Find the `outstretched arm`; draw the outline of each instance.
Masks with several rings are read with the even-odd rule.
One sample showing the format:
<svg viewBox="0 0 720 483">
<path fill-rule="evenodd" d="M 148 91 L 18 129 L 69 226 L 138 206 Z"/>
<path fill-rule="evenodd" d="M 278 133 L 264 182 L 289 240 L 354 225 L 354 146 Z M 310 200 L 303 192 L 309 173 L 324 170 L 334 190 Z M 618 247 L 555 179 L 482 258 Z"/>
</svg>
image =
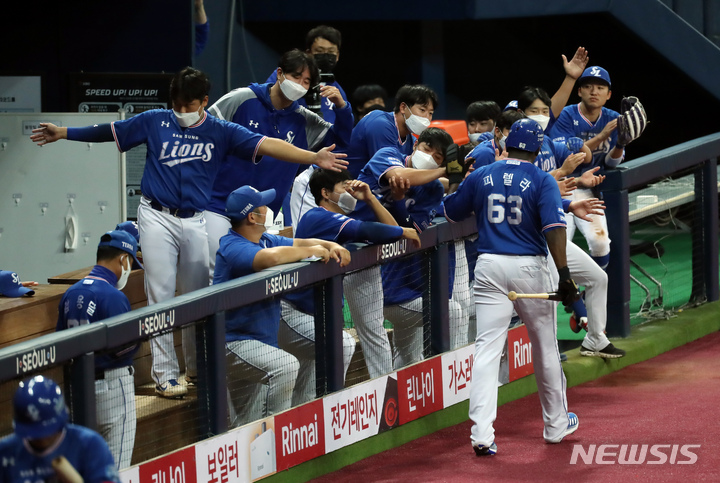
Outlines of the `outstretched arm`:
<svg viewBox="0 0 720 483">
<path fill-rule="evenodd" d="M 316 153 L 299 148 L 291 144 L 279 139 L 266 137 L 258 148 L 258 153 L 262 155 L 268 155 L 274 158 L 284 161 L 299 164 L 315 164 L 323 168 L 335 171 L 340 171 L 347 168 L 348 162 L 342 159 L 347 156 L 345 153 L 333 153 L 334 145 L 322 149 Z"/>
<path fill-rule="evenodd" d="M 556 119 L 559 116 L 562 110 L 566 105 L 575 85 L 576 80 L 581 76 L 589 60 L 586 49 L 579 46 L 572 59 L 569 62 L 564 54 L 562 56 L 565 73 L 565 77 L 558 91 L 553 96 L 551 109 Z"/>
</svg>

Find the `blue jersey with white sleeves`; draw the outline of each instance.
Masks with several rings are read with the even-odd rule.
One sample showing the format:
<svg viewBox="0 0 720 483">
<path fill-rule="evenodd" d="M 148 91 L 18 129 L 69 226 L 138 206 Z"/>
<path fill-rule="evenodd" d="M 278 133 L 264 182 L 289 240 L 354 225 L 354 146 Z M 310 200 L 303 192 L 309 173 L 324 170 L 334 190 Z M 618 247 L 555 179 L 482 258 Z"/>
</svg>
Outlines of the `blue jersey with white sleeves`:
<svg viewBox="0 0 720 483">
<path fill-rule="evenodd" d="M 543 231 L 566 226 L 565 218 L 559 190 L 555 179 L 532 164 L 514 159 L 509 159 L 496 162 L 471 173 L 455 192 L 444 199 L 445 216 L 450 222 L 463 220 L 475 212 L 479 236 L 478 245 L 478 253 L 486 253 L 529 256 L 542 255 L 547 256 L 547 245 Z"/>
<path fill-rule="evenodd" d="M 0 482 L 7 483 L 25 482 L 40 483 L 56 483 L 60 480 L 52 466 L 52 460 L 63 455 L 80 475 L 85 483 L 120 483 L 120 478 L 114 461 L 107 444 L 99 434 L 85 427 L 68 424 L 63 431 L 58 441 L 42 453 L 35 452 L 23 439 L 14 434 L 8 436 L 0 440 Z"/>
<path fill-rule="evenodd" d="M 348 169 L 353 178 L 357 178 L 360 172 L 369 161 L 380 149 L 388 147 L 397 149 L 403 157 L 412 154 L 415 139 L 410 132 L 402 140 L 393 113 L 376 110 L 369 113 L 360 120 L 353 130 L 350 145 L 341 151 L 347 154 L 345 160 L 349 162 Z"/>
<path fill-rule="evenodd" d="M 575 104 L 564 108 L 553 127 L 549 131 L 549 137 L 556 141 L 566 142 L 570 137 L 579 137 L 585 142 L 600 134 L 608 123 L 619 117 L 618 112 L 602 107 L 601 115 L 594 123 L 590 121 L 581 113 L 579 108 L 580 104 Z M 614 130 L 609 138 L 601 143 L 592 153 L 593 159 L 591 164 L 582 164 L 570 175 L 575 177 L 592 168 L 598 166 L 605 167 L 605 158 L 617 143 L 617 130 Z"/>
<path fill-rule="evenodd" d="M 118 278 L 111 270 L 99 265 L 95 265 L 88 276 L 77 282 L 67 290 L 60 301 L 58 318 L 56 326 L 57 331 L 75 327 L 103 320 L 130 311 L 131 307 L 127 296 L 115 287 Z M 96 354 L 95 361 L 96 370 L 105 370 L 132 365 L 133 356 L 139 348 L 139 344 L 132 344 L 113 351 Z"/>
<path fill-rule="evenodd" d="M 248 87 L 235 89 L 221 98 L 207 110 L 219 119 L 228 120 L 258 134 L 283 140 L 299 148 L 314 150 L 334 144 L 349 144 L 353 125 L 352 108 L 348 102 L 343 109 L 336 109 L 336 124 L 329 123 L 296 102 L 284 109 L 275 109 L 270 98 L 270 89 L 273 84 L 252 84 Z M 214 182 L 211 200 L 208 206 L 208 210 L 224 215 L 227 196 L 233 191 L 243 185 L 252 186 L 260 191 L 275 189 L 278 195 L 268 206 L 275 213 L 279 212 L 284 200 L 284 194 L 289 192 L 298 170 L 299 165 L 264 156 L 262 163 L 255 165 L 251 163 L 233 162 L 239 160 L 232 154 L 221 168 Z"/>
<path fill-rule="evenodd" d="M 141 192 L 147 197 L 171 209 L 202 211 L 207 207 L 213 182 L 221 164 L 229 153 L 254 162 L 259 159 L 257 152 L 264 137 L 249 131 L 243 127 L 219 120 L 205 112 L 199 123 L 187 128 L 181 128 L 172 110 L 157 109 L 143 112 L 129 119 L 111 123 L 113 135 L 119 150 L 124 152 L 141 144 L 147 144 L 146 162 L 141 182 Z"/>
<path fill-rule="evenodd" d="M 258 252 L 265 248 L 271 248 L 279 246 L 293 246 L 293 240 L 285 237 L 264 233 L 258 243 L 254 243 L 231 229 L 228 233 L 220 239 L 220 244 L 217 253 L 213 284 L 217 284 L 251 274 L 256 273 L 253 267 L 253 261 Z M 256 340 L 278 348 L 278 333 L 281 309 L 279 298 L 268 299 L 227 312 L 226 317 L 226 343 L 238 340 Z"/>
</svg>

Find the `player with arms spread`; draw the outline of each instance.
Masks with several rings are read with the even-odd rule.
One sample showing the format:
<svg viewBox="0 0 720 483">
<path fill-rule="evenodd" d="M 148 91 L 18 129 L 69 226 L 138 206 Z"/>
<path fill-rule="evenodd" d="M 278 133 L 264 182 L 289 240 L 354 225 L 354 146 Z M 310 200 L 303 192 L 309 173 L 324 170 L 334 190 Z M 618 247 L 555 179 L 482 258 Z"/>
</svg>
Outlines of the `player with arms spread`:
<svg viewBox="0 0 720 483">
<path fill-rule="evenodd" d="M 39 375 L 21 382 L 13 398 L 13 418 L 14 434 L 0 440 L 0 482 L 19 482 L 50 483 L 72 481 L 67 479 L 69 472 L 86 483 L 120 483 L 120 478 L 108 446 L 99 434 L 87 428 L 68 423 L 68 412 L 60 387 L 52 380 Z"/>
<path fill-rule="evenodd" d="M 542 145 L 543 132 L 537 121 L 522 119 L 513 124 L 506 142 L 509 158 L 472 172 L 458 190 L 444 199 L 445 217 L 452 222 L 464 219 L 475 213 L 479 233 L 478 256 L 475 272 L 474 294 L 477 314 L 477 327 L 469 415 L 472 420 L 471 443 L 477 455 L 494 455 L 497 451 L 493 425 L 497 412 L 497 374 L 513 308 L 526 323 L 532 345 L 532 354 L 544 420 L 543 438 L 549 443 L 557 443 L 578 428 L 578 416 L 567 411 L 566 382 L 562 371 L 556 337 L 556 304 L 530 299 L 507 300 L 507 292 L 514 291 L 521 293 L 542 293 L 552 291 L 551 275 L 547 265 L 548 248 L 558 268 L 559 280 L 558 293 L 566 306 L 578 297 L 577 287 L 571 278 L 566 259 L 565 219 L 557 182 L 550 174 L 540 171 L 532 164 Z"/>
<path fill-rule="evenodd" d="M 208 286 L 209 255 L 204 213 L 210 198 L 212 184 L 221 165 L 230 154 L 244 160 L 259 162 L 262 155 L 300 164 L 314 164 L 333 169 L 342 169 L 347 163 L 337 158 L 345 155 L 333 153 L 327 147 L 316 153 L 304 150 L 278 139 L 270 138 L 249 131 L 242 126 L 215 118 L 206 112 L 210 82 L 204 73 L 188 66 L 175 75 L 169 88 L 174 109 L 145 111 L 127 120 L 80 128 L 60 127 L 43 122 L 30 138 L 40 146 L 63 139 L 90 142 L 114 141 L 122 152 L 142 144 L 147 144 L 147 155 L 141 186 L 143 196 L 138 209 L 138 226 L 143 245 L 146 290 L 149 305 L 171 299 L 176 293 L 183 294 Z M 153 361 L 152 376 L 156 383 L 156 395 L 174 398 L 183 397 L 188 389 L 178 382 L 180 369 L 175 353 L 172 333 L 151 338 Z M 188 382 L 196 380 L 194 327 L 187 327 L 182 333 Z"/>
</svg>

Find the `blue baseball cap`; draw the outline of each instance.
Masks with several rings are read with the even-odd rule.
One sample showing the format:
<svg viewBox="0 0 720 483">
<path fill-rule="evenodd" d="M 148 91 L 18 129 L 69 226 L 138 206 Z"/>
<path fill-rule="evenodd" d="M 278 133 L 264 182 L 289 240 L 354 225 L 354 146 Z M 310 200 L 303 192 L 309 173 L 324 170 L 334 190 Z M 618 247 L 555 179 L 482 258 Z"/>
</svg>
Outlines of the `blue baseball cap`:
<svg viewBox="0 0 720 483">
<path fill-rule="evenodd" d="M 127 221 L 120 223 L 116 226 L 115 230 L 121 230 L 129 233 L 135 238 L 139 247 L 140 244 L 140 240 L 138 227 L 137 222 L 131 221 Z"/>
<path fill-rule="evenodd" d="M 596 80 L 601 80 L 607 83 L 608 87 L 612 86 L 609 74 L 607 70 L 601 67 L 597 66 L 592 66 L 587 68 L 586 68 L 579 80 L 581 86 L 585 80 L 586 81 L 591 79 Z"/>
<path fill-rule="evenodd" d="M 122 230 L 115 230 L 104 233 L 102 236 L 98 247 L 107 246 L 113 247 L 124 251 L 132 256 L 135 264 L 136 262 L 141 269 L 142 266 L 137 258 L 137 240 L 129 233 Z"/>
<path fill-rule="evenodd" d="M 519 109 L 517 100 L 512 100 L 507 104 L 503 110 L 503 112 L 510 110 L 517 110 Z"/>
<path fill-rule="evenodd" d="M 34 290 L 24 287 L 21 283 L 20 278 L 15 272 L 9 271 L 0 271 L 0 294 L 9 297 L 20 297 L 26 295 L 31 296 L 35 294 Z"/>
<path fill-rule="evenodd" d="M 226 212 L 228 217 L 232 219 L 242 220 L 252 211 L 259 207 L 268 205 L 275 199 L 276 193 L 275 189 L 271 189 L 261 192 L 250 186 L 242 186 L 231 193 L 228 197 L 226 203 Z"/>
</svg>

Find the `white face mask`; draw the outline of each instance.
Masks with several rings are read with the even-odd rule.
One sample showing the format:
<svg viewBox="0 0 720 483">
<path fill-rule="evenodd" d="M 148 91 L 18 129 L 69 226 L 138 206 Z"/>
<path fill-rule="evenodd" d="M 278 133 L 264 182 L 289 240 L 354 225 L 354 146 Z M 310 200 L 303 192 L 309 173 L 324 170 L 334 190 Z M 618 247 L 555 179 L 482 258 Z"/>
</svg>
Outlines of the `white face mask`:
<svg viewBox="0 0 720 483">
<path fill-rule="evenodd" d="M 328 198 L 328 202 L 329 201 L 335 204 L 342 210 L 347 214 L 352 212 L 356 209 L 357 199 L 353 197 L 348 192 L 344 192 L 339 194 L 338 201 L 334 201 Z"/>
<path fill-rule="evenodd" d="M 116 284 L 116 288 L 121 291 L 125 286 L 132 269 L 132 264 L 128 262 L 128 268 L 126 269 L 125 263 L 126 262 L 122 261 L 122 273 Z M 124 258 L 129 262 L 129 255 Z"/>
<path fill-rule="evenodd" d="M 412 133 L 419 136 L 430 124 L 430 120 L 427 118 L 418 116 L 413 114 L 408 110 L 411 116 L 404 118 L 407 127 Z"/>
<path fill-rule="evenodd" d="M 528 116 L 528 118 L 533 120 L 540 124 L 541 128 L 545 131 L 549 123 L 550 117 L 548 116 L 543 115 L 539 114 L 539 115 Z"/>
<path fill-rule="evenodd" d="M 499 145 L 501 149 L 501 151 L 504 151 L 506 147 L 506 142 L 507 136 L 503 135 L 498 142 Z"/>
<path fill-rule="evenodd" d="M 417 148 L 411 159 L 413 167 L 417 169 L 437 169 L 438 165 L 435 161 L 432 155 L 425 153 L 418 149 Z"/>
<path fill-rule="evenodd" d="M 468 133 L 468 135 L 470 142 L 474 143 L 478 142 L 478 140 L 480 137 L 482 133 Z"/>
<path fill-rule="evenodd" d="M 197 123 L 200 119 L 200 115 L 199 112 L 180 113 L 180 112 L 173 110 L 173 112 L 177 119 L 178 124 L 182 127 L 185 128 Z"/>
<path fill-rule="evenodd" d="M 305 96 L 307 92 L 306 88 L 296 82 L 290 81 L 282 73 L 284 81 L 280 84 L 280 88 L 283 94 L 288 100 L 292 101 L 296 101 Z"/>
</svg>

